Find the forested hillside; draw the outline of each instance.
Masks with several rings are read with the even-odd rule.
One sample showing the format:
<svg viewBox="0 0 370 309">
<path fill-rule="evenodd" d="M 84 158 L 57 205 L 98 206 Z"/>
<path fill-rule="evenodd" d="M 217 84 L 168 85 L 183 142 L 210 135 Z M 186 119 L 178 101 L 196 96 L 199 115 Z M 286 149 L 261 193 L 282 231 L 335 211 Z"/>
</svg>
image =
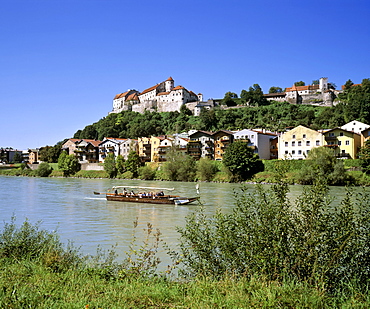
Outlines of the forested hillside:
<svg viewBox="0 0 370 309">
<path fill-rule="evenodd" d="M 262 128 L 274 131 L 283 131 L 288 127 L 303 125 L 315 129 L 335 128 L 353 120 L 357 120 L 370 124 L 370 79 L 364 79 L 361 85 L 354 85 L 349 79 L 342 94 L 338 98 L 339 103 L 333 107 L 323 107 L 308 105 L 294 105 L 287 103 L 272 102 L 271 104 L 262 106 L 253 106 L 225 109 L 204 110 L 199 117 L 192 116 L 191 112 L 183 105 L 181 112 L 166 112 L 162 113 L 148 112 L 142 114 L 128 111 L 109 115 L 75 133 L 73 138 L 97 139 L 101 140 L 105 137 L 132 138 L 155 135 L 178 133 L 192 129 L 214 131 L 222 129 L 229 130 L 235 130 L 247 128 Z"/>
</svg>

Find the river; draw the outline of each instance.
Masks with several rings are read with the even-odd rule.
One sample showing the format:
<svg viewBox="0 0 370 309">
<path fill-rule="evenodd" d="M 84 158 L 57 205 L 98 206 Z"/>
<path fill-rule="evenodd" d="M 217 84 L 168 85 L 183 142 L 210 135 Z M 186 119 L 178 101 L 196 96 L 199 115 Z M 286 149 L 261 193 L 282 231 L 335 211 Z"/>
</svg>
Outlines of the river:
<svg viewBox="0 0 370 309">
<path fill-rule="evenodd" d="M 5 222 L 10 222 L 11 216 L 15 215 L 18 226 L 27 219 L 32 223 L 41 222 L 41 229 L 56 230 L 64 244 L 71 240 L 85 254 L 95 254 L 98 246 L 105 250 L 109 249 L 114 245 L 119 259 L 123 259 L 133 238 L 133 233 L 138 236 L 137 244 L 142 245 L 143 236 L 143 230 L 149 222 L 156 228 L 160 229 L 162 234 L 161 238 L 171 247 L 176 246 L 179 235 L 175 227 L 184 227 L 188 215 L 199 207 L 196 203 L 184 206 L 107 202 L 103 196 L 94 195 L 93 191 L 104 192 L 113 185 L 175 188 L 178 195 L 185 196 L 196 196 L 195 183 L 127 180 L 58 178 L 43 178 L 0 176 L 0 205 L 1 217 L 0 228 L 2 229 Z M 209 183 L 200 183 L 200 197 L 206 211 L 210 216 L 219 208 L 225 212 L 231 211 L 234 204 L 233 192 L 239 190 L 241 184 Z M 294 198 L 299 195 L 302 190 L 302 186 L 290 186 L 290 197 Z M 345 192 L 343 187 L 331 188 L 333 197 L 340 198 Z M 159 254 L 163 261 L 168 262 L 164 251 Z M 138 227 L 134 230 L 133 223 L 137 217 Z M 252 191 L 255 185 L 247 185 Z"/>
</svg>

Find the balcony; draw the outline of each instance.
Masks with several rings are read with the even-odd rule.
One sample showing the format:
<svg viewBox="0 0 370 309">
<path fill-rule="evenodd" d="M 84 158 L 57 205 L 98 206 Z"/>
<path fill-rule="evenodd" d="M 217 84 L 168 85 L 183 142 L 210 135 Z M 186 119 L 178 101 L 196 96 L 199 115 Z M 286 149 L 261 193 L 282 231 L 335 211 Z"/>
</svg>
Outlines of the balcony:
<svg viewBox="0 0 370 309">
<path fill-rule="evenodd" d="M 192 144 L 199 144 L 202 143 L 198 140 L 191 140 L 187 143 Z"/>
<path fill-rule="evenodd" d="M 348 153 L 340 153 L 335 156 L 338 158 L 347 159 L 351 159 L 351 155 Z"/>
<path fill-rule="evenodd" d="M 337 139 L 337 137 L 335 136 L 325 136 L 325 140 L 328 141 L 336 141 Z"/>
</svg>

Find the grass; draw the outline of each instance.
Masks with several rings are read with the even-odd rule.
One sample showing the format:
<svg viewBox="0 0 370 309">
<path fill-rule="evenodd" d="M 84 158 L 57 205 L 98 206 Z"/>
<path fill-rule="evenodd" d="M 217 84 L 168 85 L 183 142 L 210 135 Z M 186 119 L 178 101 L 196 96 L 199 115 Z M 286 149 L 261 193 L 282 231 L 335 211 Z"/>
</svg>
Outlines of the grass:
<svg viewBox="0 0 370 309">
<path fill-rule="evenodd" d="M 56 233 L 40 229 L 40 223 L 33 225 L 26 221 L 18 228 L 13 217 L 11 223 L 5 223 L 4 228 L 0 235 L 0 308 L 56 308 L 60 309 L 95 308 L 331 308 L 335 307 L 348 308 L 368 308 L 370 304 L 369 294 L 362 293 L 354 286 L 337 295 L 333 295 L 321 288 L 310 286 L 306 283 L 293 281 L 270 281 L 263 277 L 244 277 L 238 278 L 226 275 L 218 280 L 200 276 L 195 278 L 181 279 L 162 274 L 155 274 L 145 271 L 145 267 L 138 272 L 135 262 L 119 264 L 114 261 L 114 255 L 105 255 L 100 253 L 90 258 L 82 256 L 77 249 L 70 245 L 65 250 Z M 153 250 L 153 246 L 144 247 L 138 259 L 143 260 Z M 151 237 L 152 227 L 148 224 L 148 237 Z M 131 272 L 130 264 L 136 268 Z M 158 234 L 152 234 L 157 240 Z"/>
<path fill-rule="evenodd" d="M 332 308 L 337 306 L 365 308 L 370 302 L 367 295 L 360 295 L 333 297 L 317 289 L 293 282 L 286 283 L 268 282 L 260 278 L 235 280 L 231 278 L 216 281 L 206 278 L 195 279 L 187 282 L 170 281 L 163 278 L 146 279 L 142 278 L 119 278 L 108 280 L 102 278 L 98 275 L 84 270 L 71 270 L 60 273 L 56 273 L 37 263 L 26 261 L 11 264 L 1 261 L 0 283 L 2 287 L 0 291 L 0 308 L 7 308 L 139 308 Z"/>
</svg>

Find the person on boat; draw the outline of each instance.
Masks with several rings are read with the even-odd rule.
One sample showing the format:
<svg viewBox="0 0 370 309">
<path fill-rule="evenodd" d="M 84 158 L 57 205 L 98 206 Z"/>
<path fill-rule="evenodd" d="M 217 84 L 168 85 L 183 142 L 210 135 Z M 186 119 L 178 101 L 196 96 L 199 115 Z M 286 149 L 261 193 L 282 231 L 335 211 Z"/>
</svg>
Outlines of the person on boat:
<svg viewBox="0 0 370 309">
<path fill-rule="evenodd" d="M 127 194 L 127 192 L 125 188 L 124 187 L 123 192 L 124 196 L 128 195 Z"/>
<path fill-rule="evenodd" d="M 132 190 L 130 194 L 132 196 L 134 196 L 135 194 Z"/>
<path fill-rule="evenodd" d="M 114 192 L 116 196 L 117 194 L 118 196 L 118 190 L 116 188 Z"/>
</svg>

